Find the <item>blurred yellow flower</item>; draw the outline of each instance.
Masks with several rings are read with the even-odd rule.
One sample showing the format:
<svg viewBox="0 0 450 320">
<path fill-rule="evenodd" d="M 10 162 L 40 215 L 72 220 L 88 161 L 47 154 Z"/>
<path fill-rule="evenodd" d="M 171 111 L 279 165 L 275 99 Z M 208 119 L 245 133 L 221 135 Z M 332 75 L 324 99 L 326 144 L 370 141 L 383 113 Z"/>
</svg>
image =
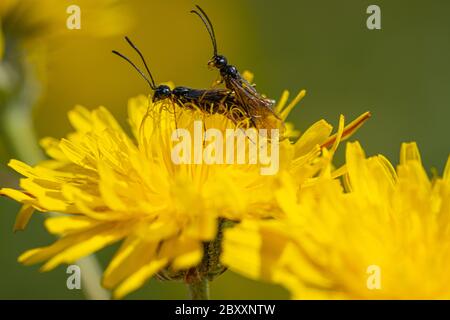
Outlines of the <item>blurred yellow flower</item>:
<svg viewBox="0 0 450 320">
<path fill-rule="evenodd" d="M 130 25 L 130 17 L 128 8 L 122 0 L 102 0 L 96 1 L 82 0 L 75 2 L 79 12 L 80 30 L 69 30 L 67 21 L 71 21 L 74 5 L 73 1 L 63 0 L 1 0 L 0 5 L 0 125 L 3 133 L 0 144 L 6 145 L 9 153 L 31 161 L 35 161 L 43 156 L 31 143 L 36 144 L 32 112 L 32 108 L 38 104 L 39 99 L 43 97 L 48 84 L 48 65 L 52 65 L 54 71 L 54 59 L 61 54 L 59 50 L 78 38 L 109 36 L 124 32 Z M 22 146 L 15 141 L 20 134 Z M 14 122 L 14 126 L 9 125 Z"/>
<path fill-rule="evenodd" d="M 75 4 L 80 8 L 81 15 L 81 27 L 80 32 L 97 36 L 108 36 L 120 33 L 130 23 L 130 19 L 127 14 L 124 14 L 124 6 L 123 1 L 117 0 L 99 0 L 95 1 L 81 0 L 75 2 L 67 0 L 42 0 L 38 1 L 28 0 L 2 0 L 0 3 L 0 19 L 5 33 L 11 34 L 11 36 L 29 40 L 34 38 L 40 41 L 56 36 L 62 35 L 71 31 L 66 27 L 66 23 L 71 11 L 67 12 L 67 8 Z"/>
<path fill-rule="evenodd" d="M 80 0 L 76 1 L 64 0 L 0 0 L 0 132 L 0 144 L 2 148 L 0 155 L 2 162 L 13 156 L 34 164 L 45 158 L 38 146 L 33 118 L 33 114 L 40 114 L 32 109 L 42 102 L 42 98 L 57 95 L 53 94 L 47 95 L 46 89 L 51 88 L 53 83 L 68 83 L 60 79 L 53 82 L 52 75 L 58 68 L 58 57 L 64 56 L 64 61 L 68 60 L 65 52 L 70 51 L 76 41 L 86 41 L 90 37 L 104 37 L 119 34 L 128 29 L 131 21 L 129 4 L 119 0 Z M 97 299 L 104 299 L 108 297 L 105 290 L 100 289 L 97 264 L 94 257 L 88 257 L 76 263 L 83 269 L 83 291 L 88 298 Z M 24 223 L 31 214 L 33 208 L 25 206 L 22 210 L 17 223 Z M 67 72 L 61 76 L 66 80 Z"/>
<path fill-rule="evenodd" d="M 294 299 L 336 298 L 343 299 L 450 299 L 448 289 L 450 278 L 448 267 L 450 263 L 450 156 L 442 178 L 429 179 L 422 165 L 418 149 L 415 143 L 402 144 L 400 162 L 396 171 L 385 157 L 379 156 L 366 158 L 359 143 L 348 143 L 346 152 L 347 172 L 344 181 L 346 193 L 338 180 L 329 179 L 326 175 L 315 184 L 297 193 L 294 181 L 288 177 L 284 179 L 283 188 L 278 191 L 278 200 L 286 215 L 285 220 L 260 222 L 248 220 L 225 233 L 223 262 L 234 270 L 256 279 L 263 279 L 282 284 L 290 290 Z"/>
<path fill-rule="evenodd" d="M 175 129 L 183 128 L 194 131 L 194 120 L 203 120 L 206 128 L 214 128 L 223 132 L 228 128 L 234 128 L 234 124 L 223 115 L 205 115 L 197 111 L 182 109 L 168 102 L 151 103 L 147 97 L 141 96 L 129 101 L 129 120 L 134 140 L 126 134 L 107 110 L 102 107 L 91 111 L 79 106 L 69 113 L 69 118 L 76 131 L 60 141 L 52 138 L 43 139 L 42 145 L 52 160 L 45 161 L 34 167 L 13 159 L 9 165 L 15 170 L 26 177 L 20 181 L 21 190 L 1 189 L 0 193 L 24 204 L 16 222 L 16 229 L 24 229 L 33 210 L 61 212 L 67 215 L 47 218 L 45 225 L 49 232 L 61 236 L 54 244 L 25 252 L 18 260 L 27 265 L 47 261 L 42 268 L 45 272 L 63 263 L 71 263 L 112 243 L 126 239 L 104 273 L 103 285 L 107 288 L 116 288 L 115 297 L 120 298 L 141 286 L 147 279 L 160 272 L 181 279 L 187 277 L 189 269 L 198 266 L 203 256 L 203 243 L 214 240 L 218 231 L 218 217 L 237 221 L 249 217 L 260 218 L 277 216 L 280 212 L 271 190 L 278 184 L 278 176 L 264 176 L 260 174 L 260 164 L 174 164 L 170 155 L 175 143 L 171 138 Z M 287 139 L 280 141 L 280 170 L 292 175 L 299 181 L 306 181 L 314 176 L 326 162 L 321 159 L 321 145 L 337 140 L 330 125 L 322 120 L 311 126 L 294 144 Z M 284 94 L 276 110 L 285 118 L 293 107 L 304 95 L 304 90 L 287 106 L 288 93 Z M 348 126 L 348 136 L 368 118 L 367 113 Z M 212 270 L 207 268 L 201 276 L 208 276 Z"/>
</svg>

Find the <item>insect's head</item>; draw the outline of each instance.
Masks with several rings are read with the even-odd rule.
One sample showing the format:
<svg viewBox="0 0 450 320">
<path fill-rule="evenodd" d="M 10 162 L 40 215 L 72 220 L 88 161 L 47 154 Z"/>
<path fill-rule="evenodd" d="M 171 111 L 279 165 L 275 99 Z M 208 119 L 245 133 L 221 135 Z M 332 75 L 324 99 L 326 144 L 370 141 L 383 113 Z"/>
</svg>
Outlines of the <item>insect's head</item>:
<svg viewBox="0 0 450 320">
<path fill-rule="evenodd" d="M 212 58 L 208 63 L 209 66 L 214 67 L 220 70 L 226 67 L 228 63 L 226 57 L 225 57 L 221 55 L 216 55 L 212 57 Z"/>
<path fill-rule="evenodd" d="M 152 101 L 155 102 L 162 100 L 163 100 L 170 97 L 172 93 L 171 88 L 166 85 L 160 85 L 156 87 L 154 92 L 153 99 Z"/>
</svg>

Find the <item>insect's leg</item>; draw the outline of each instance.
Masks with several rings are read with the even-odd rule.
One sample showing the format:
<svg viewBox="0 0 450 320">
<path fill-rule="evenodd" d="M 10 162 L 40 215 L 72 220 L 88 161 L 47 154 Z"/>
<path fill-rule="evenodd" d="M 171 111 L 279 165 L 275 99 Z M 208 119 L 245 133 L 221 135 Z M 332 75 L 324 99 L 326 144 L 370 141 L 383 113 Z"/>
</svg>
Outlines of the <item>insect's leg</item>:
<svg viewBox="0 0 450 320">
<path fill-rule="evenodd" d="M 203 124 L 203 128 L 206 135 L 206 129 L 207 131 L 205 119 L 205 114 L 203 114 L 202 116 L 203 120 L 202 118 Z M 203 140 L 203 147 L 204 149 L 206 145 L 206 141 L 204 138 Z"/>
<path fill-rule="evenodd" d="M 245 133 L 248 139 L 251 143 L 256 144 L 255 141 L 252 140 L 245 132 L 244 130 L 244 135 Z"/>
<path fill-rule="evenodd" d="M 218 113 L 224 112 L 223 113 L 225 116 L 227 113 L 229 108 L 231 108 L 230 104 L 229 104 L 226 102 L 229 97 L 234 93 L 231 90 L 227 92 L 227 93 L 218 103 L 218 107 L 216 111 Z M 228 115 L 227 117 L 229 118 Z"/>
<path fill-rule="evenodd" d="M 220 76 L 220 74 L 213 83 L 212 86 L 213 88 L 223 83 L 224 81 L 223 77 Z"/>
<path fill-rule="evenodd" d="M 139 133 L 139 138 L 143 138 L 145 135 L 143 133 L 144 128 L 145 124 L 145 123 L 147 119 L 150 115 L 149 112 L 149 108 L 151 107 L 148 107 L 146 112 L 143 118 L 142 119 L 141 124 L 140 122 L 139 130 L 138 135 Z"/>
<path fill-rule="evenodd" d="M 238 114 L 235 116 L 232 115 L 236 113 L 232 109 L 231 114 L 231 120 L 234 124 L 237 129 L 242 131 L 247 138 L 251 143 L 255 144 L 255 143 L 247 134 L 246 130 L 249 126 L 247 122 L 252 120 L 251 116 L 245 111 L 245 113 L 242 109 L 238 108 L 239 109 L 236 109 Z M 238 119 L 242 119 L 240 120 L 238 122 Z"/>
<path fill-rule="evenodd" d="M 250 119 L 251 125 L 256 129 L 257 129 L 257 125 L 255 121 L 253 116 L 251 116 Z"/>
<path fill-rule="evenodd" d="M 233 93 L 232 89 L 231 91 L 230 89 L 227 93 L 227 95 L 226 95 L 222 98 L 221 103 L 223 103 L 229 98 L 230 98 Z"/>
<path fill-rule="evenodd" d="M 241 130 L 242 130 L 242 131 L 247 138 L 251 143 L 256 144 L 255 141 L 254 142 L 248 134 L 247 136 L 247 133 L 245 129 L 246 128 L 240 127 L 237 128 Z M 237 122 L 236 125 L 237 126 L 238 126 Z"/>
<path fill-rule="evenodd" d="M 198 101 L 198 104 L 201 104 L 202 103 L 204 98 L 205 98 L 207 92 L 205 89 L 205 91 L 201 96 Z"/>
<path fill-rule="evenodd" d="M 210 115 L 214 114 L 214 102 L 207 104 L 206 110 Z"/>
<path fill-rule="evenodd" d="M 173 108 L 174 120 L 175 126 L 177 133 L 177 138 L 179 138 L 178 135 L 178 130 L 177 132 L 178 128 L 177 122 L 176 109 L 175 102 L 173 102 Z"/>
</svg>

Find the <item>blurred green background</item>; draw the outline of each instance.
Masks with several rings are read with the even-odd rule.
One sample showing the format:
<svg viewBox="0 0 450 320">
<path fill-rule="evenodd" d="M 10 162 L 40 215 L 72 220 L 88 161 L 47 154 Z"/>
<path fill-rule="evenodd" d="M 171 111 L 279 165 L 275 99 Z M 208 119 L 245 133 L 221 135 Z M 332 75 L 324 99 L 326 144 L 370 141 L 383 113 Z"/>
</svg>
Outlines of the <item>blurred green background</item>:
<svg viewBox="0 0 450 320">
<path fill-rule="evenodd" d="M 352 138 L 360 140 L 369 155 L 383 153 L 397 164 L 400 144 L 405 141 L 418 141 L 425 167 L 442 170 L 450 150 L 448 121 L 450 117 L 450 21 L 448 17 L 450 2 L 442 0 L 424 1 L 301 0 L 281 1 L 156 1 L 126 0 L 133 23 L 126 33 L 144 51 L 157 82 L 172 80 L 177 84 L 195 87 L 209 87 L 218 75 L 208 69 L 206 63 L 213 52 L 204 26 L 188 12 L 197 2 L 205 9 L 214 23 L 220 51 L 242 71 L 246 69 L 254 72 L 258 90 L 275 99 L 287 88 L 293 96 L 300 89 L 307 89 L 307 95 L 299 107 L 292 112 L 290 119 L 301 131 L 322 117 L 336 126 L 339 114 L 344 114 L 348 121 L 370 109 L 373 118 Z M 126 126 L 126 104 L 129 97 L 148 92 L 146 84 L 131 68 L 109 52 L 114 48 L 137 60 L 122 38 L 122 34 L 104 38 L 76 36 L 77 31 L 66 32 L 64 41 L 50 43 L 45 65 L 46 85 L 39 103 L 34 108 L 34 122 L 39 137 L 49 136 L 62 137 L 71 130 L 65 113 L 77 104 L 93 107 L 104 105 Z M 18 255 L 28 248 L 50 243 L 53 239 L 43 230 L 42 217 L 35 216 L 26 232 L 13 233 L 12 228 L 19 205 L 10 200 L 0 198 L 0 299 L 27 298 L 83 299 L 82 292 L 67 289 L 65 267 L 43 275 L 37 271 L 38 267 L 24 267 L 16 262 Z M 211 284 L 212 299 L 284 299 L 289 296 L 284 289 L 272 285 L 257 283 L 228 272 Z M 130 295 L 129 299 L 150 299 L 187 298 L 187 291 L 180 283 L 163 283 L 152 280 L 140 290 Z M 382 30 L 368 30 L 366 26 L 366 9 L 371 3 L 381 6 Z M 17 178 L 6 166 L 6 160 L 15 156 L 3 148 L 1 156 L 0 176 L 3 185 L 14 185 Z M 105 267 L 116 247 L 104 249 L 98 256 Z M 336 162 L 342 163 L 345 148 L 341 148 Z"/>
</svg>

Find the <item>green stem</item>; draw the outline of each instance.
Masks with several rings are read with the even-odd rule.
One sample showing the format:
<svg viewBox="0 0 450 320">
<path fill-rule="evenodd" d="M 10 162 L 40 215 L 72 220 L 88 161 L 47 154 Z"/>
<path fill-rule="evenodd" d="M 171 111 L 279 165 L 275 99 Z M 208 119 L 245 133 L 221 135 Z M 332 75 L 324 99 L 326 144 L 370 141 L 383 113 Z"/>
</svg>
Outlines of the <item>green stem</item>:
<svg viewBox="0 0 450 320">
<path fill-rule="evenodd" d="M 82 289 L 84 294 L 87 299 L 92 300 L 110 300 L 110 293 L 101 286 L 101 280 L 102 270 L 100 265 L 94 254 L 93 254 L 77 261 L 76 263 L 82 271 Z"/>
<path fill-rule="evenodd" d="M 189 289 L 191 300 L 208 300 L 209 298 L 209 280 L 204 277 L 187 284 Z"/>
</svg>

